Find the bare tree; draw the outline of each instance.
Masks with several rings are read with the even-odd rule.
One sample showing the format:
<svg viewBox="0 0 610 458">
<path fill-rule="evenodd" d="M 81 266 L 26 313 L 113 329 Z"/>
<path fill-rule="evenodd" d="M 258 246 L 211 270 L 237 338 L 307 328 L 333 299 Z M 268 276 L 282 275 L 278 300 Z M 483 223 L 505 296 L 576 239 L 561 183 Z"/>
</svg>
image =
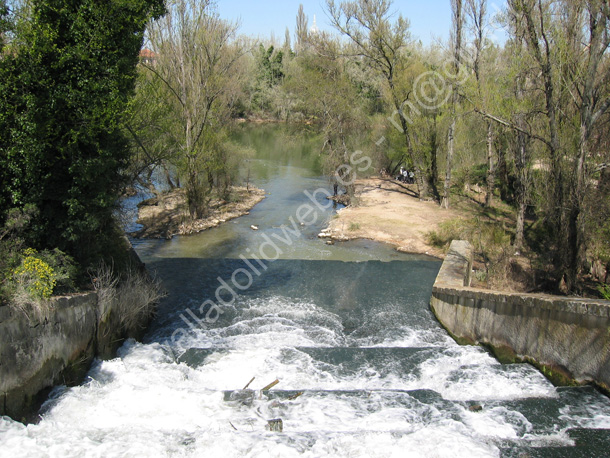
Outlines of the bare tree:
<svg viewBox="0 0 610 458">
<path fill-rule="evenodd" d="M 586 221 L 584 217 L 583 205 L 589 181 L 586 164 L 590 156 L 589 143 L 595 126 L 610 109 L 610 97 L 602 90 L 607 87 L 610 80 L 608 60 L 604 58 L 610 45 L 610 7 L 607 0 L 589 0 L 584 3 L 583 14 L 573 3 L 565 1 L 564 8 L 574 16 L 582 15 L 586 27 L 580 27 L 578 21 L 569 29 L 574 31 L 574 38 L 571 42 L 573 47 L 571 55 L 577 56 L 570 72 L 575 102 L 579 117 L 578 154 L 574 164 L 575 183 L 572 187 L 568 238 L 570 242 L 569 261 L 572 268 L 568 270 L 568 285 L 573 285 L 585 262 L 586 244 Z M 584 36 L 579 40 L 581 29 Z M 584 50 L 580 49 L 585 42 Z"/>
<path fill-rule="evenodd" d="M 476 79 L 478 96 L 480 100 L 484 100 L 483 89 L 484 85 L 482 67 L 483 54 L 485 43 L 485 35 L 487 12 L 487 0 L 466 0 L 465 9 L 465 13 L 469 20 L 471 26 L 473 38 L 473 48 L 472 69 Z M 486 184 L 485 207 L 489 208 L 492 204 L 495 185 L 494 142 L 494 125 L 492 121 L 488 119 L 486 121 L 486 132 L 487 169 Z"/>
<path fill-rule="evenodd" d="M 305 50 L 308 38 L 308 18 L 304 12 L 304 7 L 300 3 L 299 8 L 297 15 L 296 24 L 296 53 L 298 54 Z"/>
<path fill-rule="evenodd" d="M 459 87 L 458 82 L 461 66 L 462 38 L 464 23 L 464 19 L 463 4 L 462 0 L 451 0 L 451 4 L 453 21 L 452 42 L 453 52 L 453 76 L 456 80 L 451 83 L 452 96 L 451 105 L 451 120 L 448 132 L 448 140 L 446 163 L 446 173 L 445 177 L 443 198 L 440 206 L 447 209 L 450 207 L 450 192 L 451 180 L 455 142 L 454 136 L 456 127 L 457 115 L 456 111 L 459 99 Z"/>
<path fill-rule="evenodd" d="M 363 59 L 384 79 L 391 103 L 395 109 L 399 121 L 395 125 L 402 133 L 405 149 L 405 160 L 416 169 L 418 191 L 422 199 L 428 198 L 430 193 L 438 197 L 433 170 L 423 164 L 434 162 L 418 160 L 414 152 L 409 121 L 411 113 L 406 113 L 404 109 L 410 107 L 409 98 L 413 93 L 413 82 L 406 73 L 409 64 L 408 47 L 410 42 L 409 21 L 399 14 L 393 24 L 390 20 L 394 15 L 390 12 L 391 2 L 387 0 L 361 0 L 342 2 L 339 6 L 332 0 L 327 0 L 327 7 L 332 24 L 336 29 L 349 38 L 353 46 L 354 56 Z"/>
<path fill-rule="evenodd" d="M 165 90 L 166 113 L 171 122 L 167 133 L 168 141 L 180 150 L 179 165 L 183 171 L 189 211 L 192 217 L 201 218 L 207 210 L 208 196 L 215 174 L 224 173 L 223 167 L 226 162 L 221 145 L 224 127 L 229 117 L 230 95 L 234 90 L 239 73 L 238 61 L 245 53 L 245 46 L 235 38 L 238 26 L 220 19 L 208 0 L 178 0 L 170 5 L 165 16 L 149 26 L 149 38 L 154 53 L 158 56 L 155 64 L 146 64 L 146 68 L 162 82 Z"/>
<path fill-rule="evenodd" d="M 583 207 L 588 185 L 587 161 L 592 160 L 589 145 L 595 126 L 610 109 L 608 62 L 606 54 L 610 43 L 610 8 L 606 0 L 508 0 L 508 17 L 515 36 L 526 44 L 524 49 L 534 63 L 537 86 L 544 98 L 544 105 L 538 110 L 546 120 L 546 131 L 536 137 L 546 145 L 550 159 L 550 190 L 548 198 L 551 224 L 555 241 L 555 263 L 558 276 L 567 291 L 572 291 L 585 263 L 587 223 L 584 217 Z M 578 119 L 579 129 L 572 129 L 574 118 Z"/>
</svg>

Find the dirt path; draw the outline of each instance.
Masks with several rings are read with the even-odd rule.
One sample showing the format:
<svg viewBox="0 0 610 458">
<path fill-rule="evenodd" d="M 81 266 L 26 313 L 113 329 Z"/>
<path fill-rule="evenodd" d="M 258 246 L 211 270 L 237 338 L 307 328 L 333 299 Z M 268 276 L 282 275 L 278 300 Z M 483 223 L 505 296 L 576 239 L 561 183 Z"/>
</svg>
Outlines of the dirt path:
<svg viewBox="0 0 610 458">
<path fill-rule="evenodd" d="M 357 206 L 344 208 L 338 212 L 338 217 L 332 220 L 329 227 L 332 239 L 341 240 L 363 238 L 389 243 L 396 246 L 399 251 L 412 253 L 427 254 L 438 257 L 443 257 L 443 252 L 427 243 L 425 236 L 427 232 L 438 229 L 439 223 L 462 216 L 458 209 L 443 210 L 435 202 L 424 202 L 415 197 L 415 185 L 408 185 L 387 179 L 372 178 L 358 181 L 356 187 Z"/>
</svg>

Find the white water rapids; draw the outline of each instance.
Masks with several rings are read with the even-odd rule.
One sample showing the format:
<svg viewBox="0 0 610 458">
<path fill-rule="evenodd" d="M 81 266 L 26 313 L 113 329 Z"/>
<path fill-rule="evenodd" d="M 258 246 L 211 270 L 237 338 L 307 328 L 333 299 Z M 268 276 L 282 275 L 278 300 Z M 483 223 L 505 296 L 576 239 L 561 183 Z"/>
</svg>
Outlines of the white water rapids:
<svg viewBox="0 0 610 458">
<path fill-rule="evenodd" d="M 316 304 L 276 297 L 245 299 L 235 310 L 235 318 L 228 325 L 197 332 L 172 350 L 163 343 L 126 343 L 115 360 L 96 363 L 83 386 L 56 389 L 45 407 L 41 423 L 27 427 L 6 418 L 0 420 L 0 457 L 140 457 L 144 456 L 283 457 L 299 456 L 376 457 L 497 457 L 504 442 L 521 440 L 530 444 L 568 446 L 573 443 L 566 433 L 567 426 L 610 427 L 610 411 L 607 399 L 589 391 L 579 396 L 587 405 L 560 405 L 556 427 L 535 425 L 510 402 L 534 399 L 543 408 L 561 401 L 561 394 L 541 375 L 529 365 L 502 366 L 479 347 L 458 347 L 440 328 L 428 325 L 414 326 L 398 315 L 410 311 L 397 304 L 389 304 L 369 314 L 369 320 L 345 336 L 341 318 Z M 281 382 L 266 394 L 253 393 L 254 398 L 243 400 L 225 391 L 241 389 L 255 375 L 251 388 L 259 389 L 276 378 Z M 284 433 L 266 431 L 267 419 L 282 418 Z M 387 328 L 383 333 L 371 333 L 366 323 Z M 175 357 L 186 350 L 192 361 L 176 362 Z M 302 395 L 291 401 L 284 391 L 303 391 Z M 478 413 L 468 409 L 474 400 L 484 408 Z"/>
</svg>

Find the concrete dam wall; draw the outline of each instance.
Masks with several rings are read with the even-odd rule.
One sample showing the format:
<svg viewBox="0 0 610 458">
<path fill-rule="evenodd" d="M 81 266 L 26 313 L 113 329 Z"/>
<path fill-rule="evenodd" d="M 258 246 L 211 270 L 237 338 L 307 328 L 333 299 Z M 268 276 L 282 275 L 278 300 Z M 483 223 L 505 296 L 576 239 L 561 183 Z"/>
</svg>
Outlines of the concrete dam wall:
<svg viewBox="0 0 610 458">
<path fill-rule="evenodd" d="M 576 384 L 593 383 L 610 393 L 610 302 L 603 301 L 537 294 L 503 293 L 469 287 L 472 262 L 472 249 L 467 242 L 453 241 L 433 288 L 431 307 L 437 318 L 460 344 L 481 344 L 490 348 L 501 362 L 527 361 L 537 366 L 556 384 Z"/>
<path fill-rule="evenodd" d="M 130 328 L 122 323 L 117 302 L 99 300 L 96 291 L 67 297 L 54 297 L 43 316 L 29 316 L 8 306 L 0 307 L 0 415 L 7 415 L 21 422 L 36 421 L 36 412 L 54 385 L 74 385 L 82 381 L 95 357 L 106 359 L 114 356 L 119 346 L 129 337 L 140 338 L 151 316 L 143 317 L 143 321 Z"/>
</svg>

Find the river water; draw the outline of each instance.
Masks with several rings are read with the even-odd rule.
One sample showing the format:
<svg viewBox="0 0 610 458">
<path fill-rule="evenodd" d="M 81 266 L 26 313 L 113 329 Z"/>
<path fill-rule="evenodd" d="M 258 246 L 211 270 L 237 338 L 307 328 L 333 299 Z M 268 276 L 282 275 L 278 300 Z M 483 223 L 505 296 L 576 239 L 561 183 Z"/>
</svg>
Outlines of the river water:
<svg viewBox="0 0 610 458">
<path fill-rule="evenodd" d="M 237 139 L 258 152 L 245 164 L 255 184 L 267 190 L 267 198 L 249 214 L 202 234 L 165 241 L 147 240 L 133 241 L 141 257 L 160 278 L 169 294 L 143 343 L 128 341 L 113 360 L 95 363 L 82 386 L 56 388 L 42 410 L 40 423 L 26 426 L 0 417 L 0 457 L 139 457 L 143 456 L 210 457 L 553 457 L 607 457 L 610 443 L 610 401 L 592 388 L 556 388 L 535 369 L 527 364 L 501 365 L 482 348 L 458 346 L 436 322 L 429 309 L 429 294 L 441 262 L 424 256 L 400 254 L 384 245 L 363 241 L 328 246 L 316 236 L 335 212 L 319 189 L 328 187 L 319 170 L 314 138 L 280 128 L 245 128 Z M 297 208 L 314 208 L 307 219 L 310 225 L 300 225 Z M 283 432 L 269 431 L 269 420 L 282 420 Z M 266 392 L 257 391 L 277 379 L 279 383 Z"/>
</svg>

